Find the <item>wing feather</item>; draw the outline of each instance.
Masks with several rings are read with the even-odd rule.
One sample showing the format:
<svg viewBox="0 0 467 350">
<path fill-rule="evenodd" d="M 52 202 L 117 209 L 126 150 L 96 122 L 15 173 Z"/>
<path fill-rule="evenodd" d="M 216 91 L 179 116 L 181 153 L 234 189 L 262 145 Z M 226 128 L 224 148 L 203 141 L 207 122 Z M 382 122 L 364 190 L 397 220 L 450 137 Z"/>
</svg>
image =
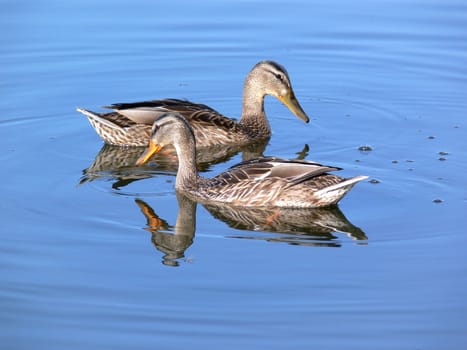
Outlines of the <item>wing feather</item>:
<svg viewBox="0 0 467 350">
<path fill-rule="evenodd" d="M 324 165 L 314 162 L 302 160 L 288 160 L 275 157 L 263 157 L 245 161 L 231 167 L 228 172 L 236 179 L 243 179 L 247 178 L 252 179 L 278 178 L 287 179 L 290 185 L 297 184 L 308 180 L 312 178 L 323 174 L 327 172 L 340 170 L 340 168 Z"/>
<path fill-rule="evenodd" d="M 153 125 L 152 124 L 158 117 L 167 112 L 177 112 L 181 114 L 190 122 L 204 123 L 226 129 L 231 129 L 237 126 L 236 120 L 225 116 L 208 106 L 204 104 L 195 103 L 187 100 L 177 99 L 163 99 L 157 100 L 131 103 L 118 103 L 103 107 L 112 109 L 123 115 L 136 123 Z"/>
</svg>

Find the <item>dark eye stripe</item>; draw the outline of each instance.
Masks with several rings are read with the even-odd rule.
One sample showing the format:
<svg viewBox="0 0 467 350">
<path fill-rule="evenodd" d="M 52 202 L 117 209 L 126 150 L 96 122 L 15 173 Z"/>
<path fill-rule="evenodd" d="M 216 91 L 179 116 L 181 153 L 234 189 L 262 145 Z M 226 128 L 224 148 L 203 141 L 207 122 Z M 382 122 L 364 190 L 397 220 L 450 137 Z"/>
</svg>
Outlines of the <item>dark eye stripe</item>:
<svg viewBox="0 0 467 350">
<path fill-rule="evenodd" d="M 154 124 L 152 128 L 151 136 L 152 135 L 153 135 L 160 129 L 160 125 L 158 124 Z"/>
<path fill-rule="evenodd" d="M 277 79 L 282 80 L 280 81 L 284 82 L 284 78 L 282 74 L 278 73 L 275 74 L 275 75 Z"/>
<path fill-rule="evenodd" d="M 185 124 L 190 133 L 195 137 L 191 126 L 187 120 L 180 114 L 175 112 L 170 112 L 160 116 L 157 120 L 157 124 L 153 124 L 152 128 L 152 137 L 156 134 L 158 130 L 164 128 L 164 130 L 167 130 L 167 128 L 170 128 L 172 124 L 181 123 Z"/>
<path fill-rule="evenodd" d="M 269 70 L 265 70 L 276 77 L 275 78 L 279 80 L 283 83 L 285 84 L 286 83 L 286 79 L 284 74 L 281 72 L 278 73 L 275 71 L 268 69 Z"/>
</svg>

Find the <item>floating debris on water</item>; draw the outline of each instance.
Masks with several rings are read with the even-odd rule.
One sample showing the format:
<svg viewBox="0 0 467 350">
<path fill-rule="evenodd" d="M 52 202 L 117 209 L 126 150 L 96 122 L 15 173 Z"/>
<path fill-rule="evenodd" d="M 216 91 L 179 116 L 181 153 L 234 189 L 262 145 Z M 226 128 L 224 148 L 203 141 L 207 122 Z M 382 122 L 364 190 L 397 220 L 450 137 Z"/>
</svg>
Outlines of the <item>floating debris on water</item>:
<svg viewBox="0 0 467 350">
<path fill-rule="evenodd" d="M 413 163 L 414 161 L 415 160 L 411 160 L 409 159 L 405 161 L 408 163 Z"/>
<path fill-rule="evenodd" d="M 441 203 L 444 201 L 442 199 L 436 198 L 438 199 L 434 199 L 433 202 L 434 203 Z"/>
<path fill-rule="evenodd" d="M 397 164 L 398 162 L 398 160 L 393 160 L 392 163 Z"/>
<path fill-rule="evenodd" d="M 428 136 L 428 139 L 435 139 L 435 136 Z"/>
<path fill-rule="evenodd" d="M 359 147 L 358 150 L 364 152 L 368 152 L 373 150 L 373 148 L 371 146 L 367 145 L 363 145 Z"/>
<path fill-rule="evenodd" d="M 373 179 L 369 180 L 370 183 L 375 184 L 379 184 L 380 182 L 381 181 L 376 179 Z"/>
<path fill-rule="evenodd" d="M 449 154 L 448 152 L 444 151 L 439 151 L 438 154 L 442 156 L 442 157 L 437 158 L 441 161 L 446 161 L 447 159 L 447 158 L 443 156 L 445 156 Z"/>
</svg>

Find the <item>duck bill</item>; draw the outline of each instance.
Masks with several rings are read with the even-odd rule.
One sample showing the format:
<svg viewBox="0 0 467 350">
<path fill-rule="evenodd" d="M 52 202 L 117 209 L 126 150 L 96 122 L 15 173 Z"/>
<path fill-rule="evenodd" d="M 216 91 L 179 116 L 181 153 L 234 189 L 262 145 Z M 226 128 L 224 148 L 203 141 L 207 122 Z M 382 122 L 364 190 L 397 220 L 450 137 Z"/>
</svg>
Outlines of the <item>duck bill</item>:
<svg viewBox="0 0 467 350">
<path fill-rule="evenodd" d="M 159 152 L 162 147 L 160 144 L 154 144 L 152 140 L 151 141 L 150 139 L 148 148 L 145 151 L 136 162 L 136 165 L 142 165 L 146 163 L 153 155 Z"/>
<path fill-rule="evenodd" d="M 290 92 L 283 96 L 278 97 L 281 102 L 286 106 L 299 118 L 307 123 L 309 122 L 309 118 L 300 105 L 293 92 L 294 91 L 290 91 Z"/>
</svg>

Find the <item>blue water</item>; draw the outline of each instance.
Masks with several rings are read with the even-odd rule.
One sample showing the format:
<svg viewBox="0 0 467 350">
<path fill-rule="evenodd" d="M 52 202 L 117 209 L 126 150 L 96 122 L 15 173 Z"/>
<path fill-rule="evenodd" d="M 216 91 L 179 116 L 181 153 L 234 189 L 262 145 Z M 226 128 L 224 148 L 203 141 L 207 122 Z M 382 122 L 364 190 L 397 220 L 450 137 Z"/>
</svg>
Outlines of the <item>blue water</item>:
<svg viewBox="0 0 467 350">
<path fill-rule="evenodd" d="M 1 349 L 208 349 L 464 349 L 467 342 L 466 224 L 467 194 L 467 5 L 461 1 L 355 1 L 351 2 L 207 1 L 203 2 L 89 1 L 1 1 L 0 24 L 0 144 L 1 150 L 0 339 Z M 333 230 L 318 229 L 319 220 L 278 229 L 223 220 L 199 204 L 196 209 L 196 227 L 193 235 L 173 231 L 180 207 L 175 194 L 173 168 L 139 169 L 119 162 L 97 170 L 91 166 L 98 158 L 103 144 L 76 106 L 97 110 L 105 104 L 169 97 L 185 98 L 207 104 L 230 116 L 240 116 L 243 80 L 253 65 L 261 59 L 274 59 L 288 69 L 296 95 L 312 120 L 306 126 L 272 97 L 264 104 L 274 133 L 264 153 L 291 159 L 299 156 L 344 168 L 342 176 L 368 175 L 370 180 L 358 184 L 340 204 L 336 217 L 346 225 Z M 242 153 L 204 168 L 204 176 L 211 176 L 241 160 Z M 159 229 L 152 229 L 138 202 L 163 221 Z M 109 158 L 132 157 L 121 150 Z"/>
</svg>

